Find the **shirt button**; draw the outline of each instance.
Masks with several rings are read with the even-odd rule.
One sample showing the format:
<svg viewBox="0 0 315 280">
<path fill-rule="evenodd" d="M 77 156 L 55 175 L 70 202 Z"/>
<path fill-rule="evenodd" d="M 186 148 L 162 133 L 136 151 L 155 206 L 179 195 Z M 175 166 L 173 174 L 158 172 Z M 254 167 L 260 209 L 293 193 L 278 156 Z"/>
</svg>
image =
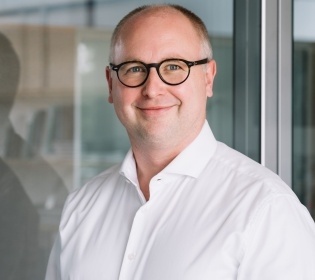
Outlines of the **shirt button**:
<svg viewBox="0 0 315 280">
<path fill-rule="evenodd" d="M 130 184 L 130 180 L 126 179 L 125 178 L 125 182 L 128 184 Z"/>
<path fill-rule="evenodd" d="M 128 256 L 128 260 L 133 261 L 135 258 L 135 254 L 134 253 L 130 253 Z"/>
</svg>

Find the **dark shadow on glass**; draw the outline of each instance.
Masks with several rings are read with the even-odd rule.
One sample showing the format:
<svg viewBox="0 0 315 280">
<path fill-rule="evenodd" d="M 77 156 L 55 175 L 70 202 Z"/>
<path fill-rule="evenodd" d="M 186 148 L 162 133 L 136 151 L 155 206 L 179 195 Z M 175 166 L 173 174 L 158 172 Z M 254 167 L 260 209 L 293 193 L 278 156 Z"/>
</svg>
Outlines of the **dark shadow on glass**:
<svg viewBox="0 0 315 280">
<path fill-rule="evenodd" d="M 62 180 L 55 171 L 40 155 L 38 144 L 41 139 L 41 131 L 45 129 L 45 121 L 47 117 L 45 112 L 36 112 L 29 128 L 28 139 L 24 139 L 16 133 L 9 119 L 9 114 L 12 108 L 17 91 L 20 73 L 19 59 L 11 43 L 5 35 L 0 32 L 0 132 L 1 136 L 0 143 L 0 268 L 0 279 L 29 280 L 43 279 L 50 250 L 56 229 L 54 225 L 59 223 L 60 210 L 67 194 L 66 188 Z M 20 177 L 12 166 L 12 162 L 27 173 L 25 180 Z M 36 158 L 36 164 L 31 160 Z"/>
</svg>

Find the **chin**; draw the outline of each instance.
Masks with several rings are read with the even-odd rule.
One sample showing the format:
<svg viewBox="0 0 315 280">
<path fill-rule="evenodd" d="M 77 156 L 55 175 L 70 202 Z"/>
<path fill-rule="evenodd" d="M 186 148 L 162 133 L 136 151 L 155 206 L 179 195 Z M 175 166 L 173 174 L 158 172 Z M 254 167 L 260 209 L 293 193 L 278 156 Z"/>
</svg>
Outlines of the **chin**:
<svg viewBox="0 0 315 280">
<path fill-rule="evenodd" d="M 142 129 L 138 131 L 138 136 L 139 136 L 145 141 L 152 144 L 156 144 L 163 145 L 164 142 L 169 143 L 172 138 L 174 137 L 174 133 L 177 133 L 172 128 L 164 126 L 166 125 L 164 124 L 165 125 L 150 127 L 142 128 Z"/>
</svg>

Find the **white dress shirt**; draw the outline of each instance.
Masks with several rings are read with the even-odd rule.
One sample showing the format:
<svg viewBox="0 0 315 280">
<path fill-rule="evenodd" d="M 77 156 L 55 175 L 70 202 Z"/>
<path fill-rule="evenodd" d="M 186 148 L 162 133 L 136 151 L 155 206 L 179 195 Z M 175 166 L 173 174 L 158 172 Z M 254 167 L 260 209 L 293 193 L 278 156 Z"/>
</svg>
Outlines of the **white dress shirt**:
<svg viewBox="0 0 315 280">
<path fill-rule="evenodd" d="M 53 248 L 47 269 L 46 280 L 95 280 L 264 280 L 315 280 L 315 229 L 314 222 L 306 209 L 291 190 L 279 177 L 260 165 L 216 140 L 206 122 L 198 137 L 163 170 L 150 180 L 150 199 L 146 202 L 138 184 L 135 161 L 130 150 L 122 164 L 111 168 L 93 179 L 83 187 L 70 194 L 65 205 L 61 220 L 59 236 Z"/>
</svg>

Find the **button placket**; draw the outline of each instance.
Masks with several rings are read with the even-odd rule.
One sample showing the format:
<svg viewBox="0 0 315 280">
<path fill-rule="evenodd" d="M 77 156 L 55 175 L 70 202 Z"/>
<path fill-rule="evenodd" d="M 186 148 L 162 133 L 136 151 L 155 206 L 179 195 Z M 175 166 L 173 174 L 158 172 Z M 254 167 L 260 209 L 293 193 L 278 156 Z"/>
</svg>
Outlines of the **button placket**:
<svg viewBox="0 0 315 280">
<path fill-rule="evenodd" d="M 136 263 L 139 261 L 137 257 L 141 248 L 141 244 L 144 230 L 146 217 L 145 218 L 146 209 L 145 211 L 146 206 L 142 206 L 136 213 L 127 244 L 123 261 L 121 269 L 121 279 L 129 279 L 134 272 L 137 267 Z"/>
</svg>

